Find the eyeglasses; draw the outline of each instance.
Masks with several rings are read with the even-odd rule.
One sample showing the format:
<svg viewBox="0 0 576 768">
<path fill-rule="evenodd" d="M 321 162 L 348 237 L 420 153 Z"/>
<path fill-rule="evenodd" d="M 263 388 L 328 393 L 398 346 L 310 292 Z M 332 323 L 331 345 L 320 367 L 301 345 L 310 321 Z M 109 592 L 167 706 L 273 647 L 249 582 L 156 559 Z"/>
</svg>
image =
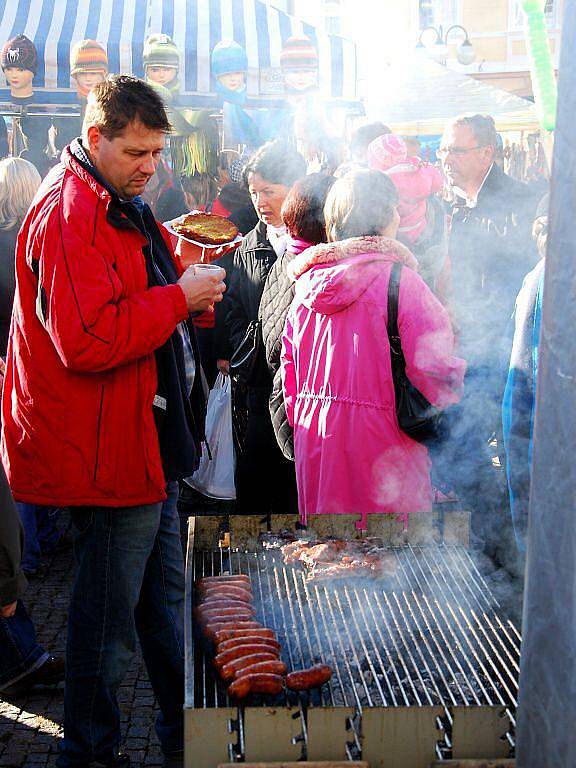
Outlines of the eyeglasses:
<svg viewBox="0 0 576 768">
<path fill-rule="evenodd" d="M 456 157 L 460 157 L 465 155 L 470 152 L 476 150 L 480 148 L 484 148 L 486 145 L 478 145 L 473 147 L 468 148 L 456 147 L 449 147 L 439 148 L 436 153 L 439 158 L 444 159 L 450 154 Z"/>
</svg>

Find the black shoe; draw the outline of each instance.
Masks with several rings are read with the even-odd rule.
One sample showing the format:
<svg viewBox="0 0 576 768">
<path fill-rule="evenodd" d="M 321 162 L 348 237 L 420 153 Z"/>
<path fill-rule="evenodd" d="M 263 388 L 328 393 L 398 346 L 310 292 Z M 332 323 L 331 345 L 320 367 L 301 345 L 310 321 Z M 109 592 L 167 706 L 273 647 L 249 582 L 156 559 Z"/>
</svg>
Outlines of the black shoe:
<svg viewBox="0 0 576 768">
<path fill-rule="evenodd" d="M 50 656 L 42 665 L 11 685 L 1 691 L 3 696 L 21 696 L 36 686 L 52 686 L 56 685 L 64 680 L 65 667 L 63 659 Z"/>
</svg>

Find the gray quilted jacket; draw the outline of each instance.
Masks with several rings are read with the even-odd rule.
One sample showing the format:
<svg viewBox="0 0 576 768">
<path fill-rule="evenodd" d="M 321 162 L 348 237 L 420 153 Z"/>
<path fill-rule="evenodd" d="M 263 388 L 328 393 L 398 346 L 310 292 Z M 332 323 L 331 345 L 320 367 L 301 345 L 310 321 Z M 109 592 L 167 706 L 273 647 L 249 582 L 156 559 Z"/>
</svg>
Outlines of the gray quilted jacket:
<svg viewBox="0 0 576 768">
<path fill-rule="evenodd" d="M 273 379 L 273 387 L 269 402 L 270 413 L 276 438 L 282 452 L 287 459 L 294 461 L 293 431 L 287 419 L 284 404 L 280 368 L 282 337 L 285 319 L 294 296 L 295 286 L 286 274 L 286 267 L 295 255 L 287 252 L 274 263 L 268 275 L 260 302 L 259 315 L 262 325 L 262 335 L 265 347 L 268 366 Z"/>
</svg>

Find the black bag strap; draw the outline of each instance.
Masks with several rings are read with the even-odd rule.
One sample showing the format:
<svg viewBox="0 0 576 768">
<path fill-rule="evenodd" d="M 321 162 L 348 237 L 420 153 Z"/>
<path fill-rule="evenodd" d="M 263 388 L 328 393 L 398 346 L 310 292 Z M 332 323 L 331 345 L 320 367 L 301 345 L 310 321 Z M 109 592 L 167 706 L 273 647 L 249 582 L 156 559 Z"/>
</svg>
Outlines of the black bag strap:
<svg viewBox="0 0 576 768">
<path fill-rule="evenodd" d="M 392 359 L 393 375 L 396 369 L 399 373 L 405 371 L 405 361 L 398 326 L 399 293 L 402 264 L 395 261 L 391 270 L 388 289 L 387 326 L 388 335 Z"/>
</svg>

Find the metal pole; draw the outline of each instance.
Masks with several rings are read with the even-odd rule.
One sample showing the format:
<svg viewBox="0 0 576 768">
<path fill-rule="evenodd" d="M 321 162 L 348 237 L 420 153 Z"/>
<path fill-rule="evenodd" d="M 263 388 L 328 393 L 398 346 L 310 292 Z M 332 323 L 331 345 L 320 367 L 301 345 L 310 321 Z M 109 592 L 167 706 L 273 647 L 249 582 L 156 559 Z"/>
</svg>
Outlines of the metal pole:
<svg viewBox="0 0 576 768">
<path fill-rule="evenodd" d="M 548 246 L 543 304 L 528 538 L 526 583 L 524 603 L 517 760 L 518 768 L 571 768 L 576 765 L 576 343 L 576 120 L 576 73 L 574 69 L 574 52 L 576 48 L 576 0 L 565 0 L 559 84 L 558 114 L 553 165 Z"/>
</svg>

